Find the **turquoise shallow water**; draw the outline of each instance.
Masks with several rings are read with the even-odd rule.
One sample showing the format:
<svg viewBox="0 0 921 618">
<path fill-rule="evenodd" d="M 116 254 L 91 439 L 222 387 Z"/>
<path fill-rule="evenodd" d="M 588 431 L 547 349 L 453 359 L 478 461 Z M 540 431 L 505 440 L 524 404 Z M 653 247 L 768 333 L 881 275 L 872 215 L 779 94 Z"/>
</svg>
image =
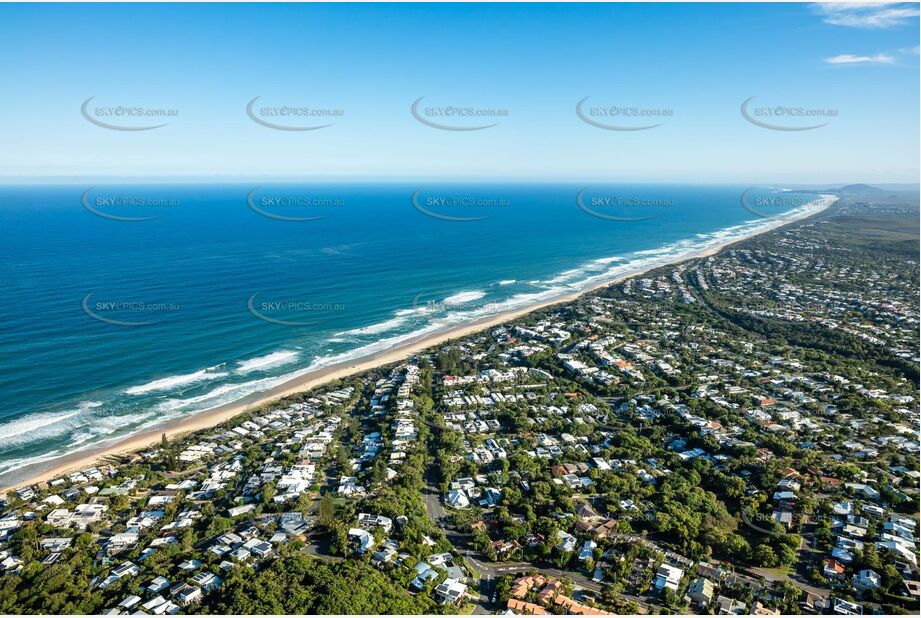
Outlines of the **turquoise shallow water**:
<svg viewBox="0 0 921 618">
<path fill-rule="evenodd" d="M 578 290 L 600 280 L 764 226 L 772 217 L 793 211 L 817 196 L 735 186 L 488 184 L 444 185 L 375 184 L 303 185 L 0 186 L 0 394 L 0 473 L 125 436 L 160 422 L 206 410 L 270 388 L 302 372 L 390 347 L 408 338 Z"/>
</svg>

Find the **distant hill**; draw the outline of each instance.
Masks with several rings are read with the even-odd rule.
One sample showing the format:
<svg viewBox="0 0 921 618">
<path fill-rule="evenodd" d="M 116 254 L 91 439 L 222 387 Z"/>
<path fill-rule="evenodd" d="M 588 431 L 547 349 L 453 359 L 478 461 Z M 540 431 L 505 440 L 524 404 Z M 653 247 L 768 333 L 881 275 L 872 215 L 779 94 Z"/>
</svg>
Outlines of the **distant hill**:
<svg viewBox="0 0 921 618">
<path fill-rule="evenodd" d="M 881 189 L 881 188 L 865 184 L 851 184 L 840 188 L 838 191 L 844 193 L 885 193 L 885 190 Z"/>
<path fill-rule="evenodd" d="M 866 184 L 858 183 L 835 188 L 816 190 L 809 190 L 810 193 L 827 194 L 832 194 L 844 199 L 859 201 L 882 203 L 889 203 L 909 201 L 916 202 L 918 198 L 918 189 L 895 190 L 882 188 Z"/>
</svg>

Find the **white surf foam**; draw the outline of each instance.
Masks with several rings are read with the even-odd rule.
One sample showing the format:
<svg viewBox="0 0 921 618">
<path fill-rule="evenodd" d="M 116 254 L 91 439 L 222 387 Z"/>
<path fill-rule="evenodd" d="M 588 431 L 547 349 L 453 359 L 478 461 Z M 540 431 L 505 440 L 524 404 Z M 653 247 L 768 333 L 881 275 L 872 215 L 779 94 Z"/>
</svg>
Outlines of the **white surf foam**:
<svg viewBox="0 0 921 618">
<path fill-rule="evenodd" d="M 302 373 L 304 369 L 299 369 L 285 374 L 261 378 L 240 383 L 224 384 L 204 394 L 186 398 L 171 398 L 157 404 L 155 408 L 156 414 L 147 425 L 155 424 L 173 418 L 185 416 L 234 402 L 250 394 L 270 389 Z"/>
<path fill-rule="evenodd" d="M 551 285 L 555 285 L 561 283 L 571 280 L 584 273 L 586 267 L 582 266 L 577 268 L 571 269 L 564 271 L 545 281 L 544 283 Z"/>
<path fill-rule="evenodd" d="M 160 420 L 153 409 L 141 413 L 104 416 L 88 419 L 87 423 L 81 426 L 81 430 L 74 433 L 70 438 L 68 449 L 92 440 L 97 441 L 102 438 L 137 429 L 139 423 L 151 419 Z"/>
<path fill-rule="evenodd" d="M 475 291 L 463 291 L 448 297 L 441 301 L 446 305 L 457 305 L 474 301 L 484 297 L 487 293 L 477 290 Z"/>
<path fill-rule="evenodd" d="M 78 404 L 75 410 L 35 413 L 0 425 L 0 448 L 21 446 L 39 441 L 63 436 L 79 427 L 88 425 L 91 421 L 91 410 L 102 406 L 104 402 L 94 401 L 85 401 Z"/>
<path fill-rule="evenodd" d="M 282 350 L 243 361 L 239 361 L 235 373 L 244 374 L 254 371 L 263 370 L 291 363 L 299 358 L 299 352 L 290 350 Z"/>
<path fill-rule="evenodd" d="M 404 317 L 418 315 L 423 315 L 431 312 L 433 310 L 428 305 L 423 303 L 424 304 L 418 304 L 410 308 L 400 309 L 395 312 L 395 316 Z M 414 302 L 419 303 L 419 298 L 418 296 Z"/>
<path fill-rule="evenodd" d="M 0 465 L 0 474 L 27 466 L 53 460 L 62 455 L 60 449 L 56 449 L 33 457 L 21 458 L 3 461 Z"/>
<path fill-rule="evenodd" d="M 404 314 L 385 321 L 367 326 L 336 333 L 337 336 L 350 335 L 363 335 L 384 333 L 398 328 L 407 322 L 407 318 Z"/>
<path fill-rule="evenodd" d="M 178 387 L 227 376 L 227 372 L 209 372 L 207 368 L 190 374 L 172 376 L 152 381 L 145 384 L 128 388 L 124 392 L 130 395 L 140 395 L 160 391 L 165 391 L 174 389 Z"/>
<path fill-rule="evenodd" d="M 625 258 L 622 256 L 610 256 L 612 257 L 607 257 L 596 259 L 593 262 L 597 264 L 606 264 L 618 262 L 623 261 Z"/>
<path fill-rule="evenodd" d="M 60 435 L 70 429 L 74 425 L 63 422 L 79 416 L 80 410 L 66 412 L 44 413 L 31 414 L 21 418 L 0 425 L 0 445 L 9 446 Z"/>
</svg>

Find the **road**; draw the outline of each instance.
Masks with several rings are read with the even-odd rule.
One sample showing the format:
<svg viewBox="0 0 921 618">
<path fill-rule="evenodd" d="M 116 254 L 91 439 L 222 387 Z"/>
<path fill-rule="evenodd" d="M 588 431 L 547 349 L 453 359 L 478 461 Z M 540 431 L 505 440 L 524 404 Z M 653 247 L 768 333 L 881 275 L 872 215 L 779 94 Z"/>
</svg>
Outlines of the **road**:
<svg viewBox="0 0 921 618">
<path fill-rule="evenodd" d="M 773 583 L 786 581 L 792 583 L 798 588 L 805 590 L 815 595 L 827 598 L 832 594 L 832 589 L 817 587 L 810 584 L 797 575 L 791 576 L 774 571 L 776 570 L 754 567 L 748 567 L 743 570 L 756 577 L 760 577 L 769 582 Z"/>
<path fill-rule="evenodd" d="M 423 498 L 426 510 L 430 518 L 437 523 L 447 514 L 441 502 L 440 495 L 437 485 L 437 472 L 431 464 L 427 469 L 425 478 L 426 486 L 423 492 Z"/>
<path fill-rule="evenodd" d="M 329 550 L 331 542 L 331 537 L 326 533 L 321 535 L 310 535 L 307 539 L 307 543 L 302 550 L 302 552 L 312 557 L 332 562 L 338 562 L 344 560 L 343 557 L 330 554 Z"/>
</svg>

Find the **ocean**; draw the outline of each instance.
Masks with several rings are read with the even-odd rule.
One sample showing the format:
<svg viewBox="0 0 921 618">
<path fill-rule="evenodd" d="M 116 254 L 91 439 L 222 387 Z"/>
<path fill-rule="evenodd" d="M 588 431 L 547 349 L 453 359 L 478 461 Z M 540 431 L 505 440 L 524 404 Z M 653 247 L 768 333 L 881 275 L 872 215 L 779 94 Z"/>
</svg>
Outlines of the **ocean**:
<svg viewBox="0 0 921 618">
<path fill-rule="evenodd" d="M 267 390 L 305 372 L 386 349 L 415 336 L 578 291 L 598 282 L 775 224 L 778 218 L 809 209 L 818 196 L 773 188 L 689 185 L 451 184 L 427 183 L 267 184 L 205 184 L 0 187 L 0 475 L 107 442 Z"/>
</svg>

